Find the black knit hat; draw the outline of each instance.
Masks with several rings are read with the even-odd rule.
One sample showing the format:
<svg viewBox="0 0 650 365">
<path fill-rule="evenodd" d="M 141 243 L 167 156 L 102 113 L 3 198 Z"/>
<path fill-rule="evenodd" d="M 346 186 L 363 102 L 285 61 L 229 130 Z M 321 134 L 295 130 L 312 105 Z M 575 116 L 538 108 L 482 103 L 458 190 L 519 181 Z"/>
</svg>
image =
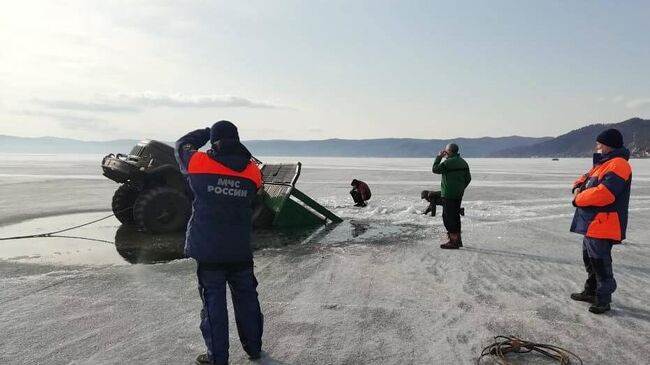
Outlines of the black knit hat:
<svg viewBox="0 0 650 365">
<path fill-rule="evenodd" d="M 603 144 L 612 148 L 619 148 L 623 147 L 623 137 L 621 133 L 616 129 L 607 129 L 598 135 L 597 142 Z"/>
<path fill-rule="evenodd" d="M 232 123 L 228 121 L 223 120 L 213 124 L 212 128 L 211 126 L 210 140 L 213 144 L 217 141 L 223 139 L 228 139 L 235 140 L 239 141 L 239 137 L 237 127 Z"/>
</svg>

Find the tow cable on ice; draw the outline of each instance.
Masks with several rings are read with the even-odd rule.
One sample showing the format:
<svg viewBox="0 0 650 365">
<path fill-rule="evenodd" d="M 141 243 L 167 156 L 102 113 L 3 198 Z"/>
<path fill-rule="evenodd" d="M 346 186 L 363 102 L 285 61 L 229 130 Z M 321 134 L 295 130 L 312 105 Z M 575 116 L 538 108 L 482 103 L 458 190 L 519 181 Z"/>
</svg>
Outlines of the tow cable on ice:
<svg viewBox="0 0 650 365">
<path fill-rule="evenodd" d="M 572 352 L 558 346 L 533 342 L 522 340 L 513 336 L 496 336 L 494 343 L 488 346 L 483 349 L 481 355 L 477 360 L 477 365 L 481 364 L 482 359 L 490 357 L 495 358 L 497 364 L 504 365 L 512 364 L 505 358 L 509 353 L 524 354 L 535 352 L 556 360 L 558 364 L 564 365 L 577 364 L 583 364 L 582 358 Z M 572 362 L 572 360 L 577 360 L 577 362 Z"/>
<path fill-rule="evenodd" d="M 86 223 L 63 229 L 55 231 L 37 234 L 19 236 L 7 237 L 0 237 L 0 241 L 12 240 L 27 239 L 32 238 L 55 237 L 63 237 L 61 236 L 55 236 L 61 233 L 66 232 L 86 226 L 102 221 L 115 216 L 115 213 Z M 124 211 L 132 209 L 132 206 L 123 210 Z M 82 237 L 75 237 L 78 238 L 84 238 Z M 102 239 L 97 241 L 103 241 Z M 123 212 L 121 211 L 116 213 Z"/>
</svg>

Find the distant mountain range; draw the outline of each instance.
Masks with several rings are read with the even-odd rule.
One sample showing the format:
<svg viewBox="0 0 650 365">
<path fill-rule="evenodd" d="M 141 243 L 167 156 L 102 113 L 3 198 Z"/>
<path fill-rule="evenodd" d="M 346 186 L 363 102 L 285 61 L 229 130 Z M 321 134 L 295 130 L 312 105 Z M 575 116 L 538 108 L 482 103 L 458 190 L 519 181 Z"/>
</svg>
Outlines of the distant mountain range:
<svg viewBox="0 0 650 365">
<path fill-rule="evenodd" d="M 452 140 L 394 139 L 349 140 L 337 139 L 302 141 L 278 140 L 254 140 L 244 142 L 254 155 L 261 156 L 313 156 L 336 157 L 430 157 L 435 154 Z M 40 154 L 63 153 L 101 154 L 116 153 L 128 153 L 139 140 L 120 140 L 101 142 L 92 142 L 52 137 L 30 138 L 6 136 L 0 135 L 0 153 L 31 153 Z M 470 157 L 486 157 L 504 148 L 512 148 L 529 145 L 544 141 L 551 138 L 533 138 L 512 136 L 512 137 L 466 139 L 462 138 L 453 140 L 461 146 L 463 155 Z"/>
<path fill-rule="evenodd" d="M 439 139 L 397 139 L 393 138 L 385 139 L 350 140 L 336 139 L 305 141 L 273 140 L 265 141 L 247 141 L 246 144 L 253 153 L 262 156 L 316 156 L 339 157 L 430 157 L 436 154 L 450 142 L 455 142 L 461 146 L 461 155 L 469 157 L 486 157 L 505 148 L 513 148 L 531 145 L 552 139 L 548 137 L 538 138 L 512 136 L 511 137 L 460 138 L 451 140 Z"/>
<path fill-rule="evenodd" d="M 116 153 L 120 152 L 125 153 L 129 152 L 137 141 L 135 140 L 117 140 L 97 142 L 93 141 L 83 141 L 72 139 L 52 137 L 47 137 L 31 138 L 0 135 L 0 153 L 21 153 L 42 154 L 65 153 L 96 154 L 101 154 Z"/>
<path fill-rule="evenodd" d="M 604 130 L 608 128 L 616 128 L 623 134 L 625 145 L 630 149 L 633 157 L 650 157 L 650 120 L 637 118 L 633 118 L 623 122 L 612 124 L 593 124 L 570 132 L 555 138 L 530 145 L 504 149 L 490 154 L 491 157 L 586 157 L 591 156 L 594 150 L 597 135 Z"/>
<path fill-rule="evenodd" d="M 460 138 L 451 140 L 443 139 L 399 139 L 395 138 L 356 140 L 337 139 L 302 141 L 280 140 L 253 140 L 244 142 L 255 156 L 312 156 L 335 157 L 430 157 L 435 154 L 448 143 L 453 141 L 461 146 L 461 154 L 466 157 L 586 157 L 591 155 L 597 134 L 606 128 L 613 127 L 620 129 L 624 136 L 627 146 L 632 150 L 634 157 L 650 157 L 650 120 L 635 118 L 616 124 L 595 124 L 584 127 L 556 138 L 548 137 L 535 138 L 514 136 L 506 137 Z M 64 153 L 99 154 L 118 153 L 128 153 L 139 140 L 119 140 L 100 142 L 83 141 L 71 139 L 51 137 L 29 138 L 0 135 L 0 153 L 30 153 L 41 154 Z"/>
</svg>

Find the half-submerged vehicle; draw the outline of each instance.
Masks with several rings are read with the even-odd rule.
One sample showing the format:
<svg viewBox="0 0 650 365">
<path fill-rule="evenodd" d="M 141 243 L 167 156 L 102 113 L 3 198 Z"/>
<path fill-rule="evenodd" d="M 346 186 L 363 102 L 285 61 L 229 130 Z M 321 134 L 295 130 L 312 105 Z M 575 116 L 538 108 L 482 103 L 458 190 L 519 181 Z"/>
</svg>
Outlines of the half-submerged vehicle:
<svg viewBox="0 0 650 365">
<path fill-rule="evenodd" d="M 102 159 L 103 175 L 120 185 L 114 194 L 112 200 L 112 209 L 119 221 L 126 225 L 135 225 L 139 230 L 155 233 L 167 233 L 185 230 L 191 211 L 192 192 L 175 158 L 173 146 L 154 140 L 142 140 L 127 154 L 109 154 Z M 303 193 L 295 187 L 301 171 L 302 163 L 264 163 L 255 159 L 262 172 L 264 187 L 257 196 L 254 204 L 253 227 L 260 228 L 303 227 L 342 222 L 339 217 Z"/>
</svg>

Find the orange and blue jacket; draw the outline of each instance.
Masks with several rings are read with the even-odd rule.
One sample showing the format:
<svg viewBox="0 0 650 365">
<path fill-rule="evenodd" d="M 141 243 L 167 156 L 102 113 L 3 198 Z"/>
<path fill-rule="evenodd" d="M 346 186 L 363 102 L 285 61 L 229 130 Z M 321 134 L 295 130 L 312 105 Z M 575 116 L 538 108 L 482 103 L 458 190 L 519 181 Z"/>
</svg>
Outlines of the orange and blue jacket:
<svg viewBox="0 0 650 365">
<path fill-rule="evenodd" d="M 615 150 L 605 155 L 594 154 L 594 168 L 574 182 L 574 189 L 579 191 L 573 202 L 576 209 L 571 227 L 571 232 L 579 233 L 591 238 L 612 240 L 617 243 L 625 239 L 628 219 L 628 213 L 632 176 L 632 170 L 629 162 L 630 152 L 624 147 Z"/>
<path fill-rule="evenodd" d="M 262 176 L 259 168 L 251 159 L 251 153 L 237 140 L 223 140 L 213 144 L 213 148 L 207 152 L 196 151 L 210 140 L 210 128 L 190 132 L 176 142 L 176 156 L 182 171 L 187 178 L 193 194 L 192 214 L 187 227 L 185 247 L 185 255 L 203 263 L 225 264 L 236 263 L 252 263 L 253 256 L 251 242 L 252 217 L 253 201 L 257 192 L 262 186 Z"/>
</svg>

